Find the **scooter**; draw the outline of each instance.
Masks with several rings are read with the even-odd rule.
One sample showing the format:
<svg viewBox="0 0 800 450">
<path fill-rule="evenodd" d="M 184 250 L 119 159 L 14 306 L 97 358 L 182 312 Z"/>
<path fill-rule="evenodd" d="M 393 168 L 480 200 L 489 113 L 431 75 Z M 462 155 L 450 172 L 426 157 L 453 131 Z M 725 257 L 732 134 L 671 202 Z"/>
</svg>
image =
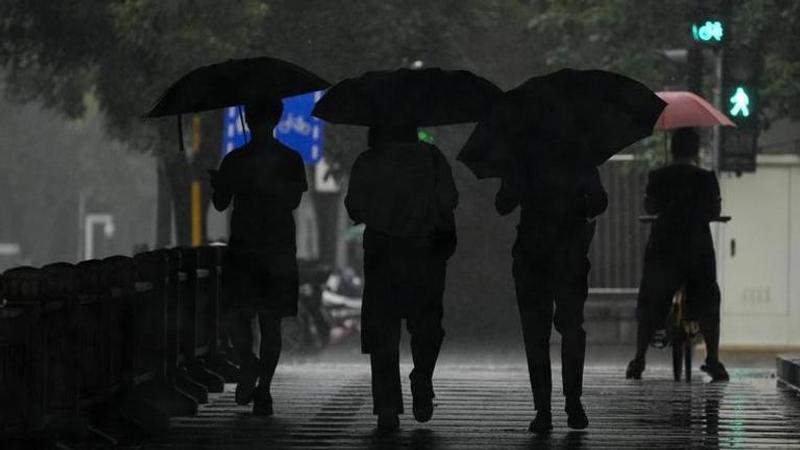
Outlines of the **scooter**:
<svg viewBox="0 0 800 450">
<path fill-rule="evenodd" d="M 338 272 L 331 273 L 323 287 L 321 299 L 323 310 L 329 319 L 330 329 L 330 342 L 334 344 L 342 342 L 351 336 L 360 332 L 361 322 L 361 313 L 363 282 L 351 268 L 346 268 Z"/>
<path fill-rule="evenodd" d="M 283 350 L 289 353 L 311 353 L 321 350 L 329 343 L 330 329 L 329 320 L 324 312 L 322 301 L 323 286 L 331 273 L 330 267 L 315 260 L 298 260 L 298 275 L 299 281 L 298 304 L 298 312 L 296 317 L 282 321 L 282 330 Z"/>
</svg>

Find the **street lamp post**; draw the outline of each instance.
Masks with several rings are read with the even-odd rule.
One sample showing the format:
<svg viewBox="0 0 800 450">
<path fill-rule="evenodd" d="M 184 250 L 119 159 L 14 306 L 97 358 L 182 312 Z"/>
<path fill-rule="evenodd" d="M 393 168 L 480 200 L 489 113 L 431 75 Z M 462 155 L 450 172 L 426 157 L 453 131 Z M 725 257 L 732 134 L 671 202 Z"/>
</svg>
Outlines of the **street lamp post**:
<svg viewBox="0 0 800 450">
<path fill-rule="evenodd" d="M 103 225 L 103 234 L 106 239 L 110 239 L 115 234 L 115 227 L 112 215 L 103 213 L 94 213 L 90 214 L 86 214 L 85 219 L 84 254 L 84 259 L 93 259 L 95 255 L 94 242 L 94 230 L 96 225 Z"/>
</svg>

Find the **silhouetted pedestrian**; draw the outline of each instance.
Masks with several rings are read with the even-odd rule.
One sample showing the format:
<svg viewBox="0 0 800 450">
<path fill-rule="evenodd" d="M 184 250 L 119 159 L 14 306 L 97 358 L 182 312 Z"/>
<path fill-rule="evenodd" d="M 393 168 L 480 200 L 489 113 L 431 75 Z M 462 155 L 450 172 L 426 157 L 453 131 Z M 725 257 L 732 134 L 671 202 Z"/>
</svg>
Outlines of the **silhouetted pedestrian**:
<svg viewBox="0 0 800 450">
<path fill-rule="evenodd" d="M 456 248 L 454 211 L 458 198 L 449 163 L 435 145 L 419 142 L 417 127 L 438 126 L 479 120 L 501 92 L 493 83 L 465 70 L 453 71 L 432 67 L 412 70 L 404 69 L 370 72 L 339 82 L 317 103 L 312 114 L 329 122 L 369 126 L 369 150 L 361 154 L 354 163 L 345 204 L 353 221 L 365 224 L 364 251 L 365 292 L 362 307 L 362 351 L 371 357 L 374 408 L 380 431 L 393 431 L 399 428 L 398 414 L 403 412 L 399 373 L 399 344 L 401 319 L 405 318 L 410 335 L 414 369 L 410 375 L 414 416 L 420 423 L 430 420 L 433 410 L 432 376 L 444 334 L 441 325 L 446 262 Z"/>
<path fill-rule="evenodd" d="M 729 376 L 724 366 L 719 360 L 720 291 L 716 279 L 715 253 L 708 221 L 720 215 L 720 188 L 714 172 L 696 167 L 699 148 L 699 137 L 692 128 L 682 128 L 673 132 L 671 148 L 673 163 L 666 167 L 650 172 L 646 190 L 645 209 L 648 214 L 659 215 L 652 227 L 645 254 L 644 269 L 638 298 L 637 311 L 638 326 L 636 354 L 626 370 L 626 378 L 640 379 L 645 367 L 645 357 L 648 346 L 656 329 L 662 328 L 669 311 L 673 295 L 681 286 L 685 286 L 688 316 L 698 320 L 706 345 L 707 358 L 701 369 L 707 372 L 715 381 L 728 380 Z"/>
<path fill-rule="evenodd" d="M 211 171 L 211 182 L 214 189 L 213 202 L 216 209 L 222 211 L 233 201 L 229 249 L 223 279 L 223 288 L 225 293 L 226 329 L 232 341 L 240 363 L 240 376 L 236 390 L 236 401 L 240 404 L 247 404 L 254 400 L 253 414 L 270 415 L 273 410 L 269 388 L 281 351 L 281 317 L 297 315 L 298 287 L 295 225 L 292 211 L 296 209 L 307 186 L 303 161 L 298 154 L 274 139 L 272 130 L 281 117 L 283 103 L 278 99 L 246 105 L 245 117 L 252 136 L 250 142 L 228 154 L 224 159 L 218 172 Z M 250 324 L 254 316 L 258 317 L 261 336 L 260 360 L 252 353 L 253 337 Z"/>
<path fill-rule="evenodd" d="M 508 214 L 521 204 L 521 218 L 513 251 L 513 269 L 535 407 L 538 415 L 530 424 L 530 431 L 547 434 L 552 428 L 549 342 L 552 322 L 562 336 L 563 383 L 569 427 L 577 429 L 588 427 L 588 420 L 581 401 L 585 338 L 583 327 L 583 306 L 588 294 L 587 277 L 590 265 L 586 255 L 594 233 L 594 218 L 605 210 L 608 201 L 596 167 L 624 148 L 651 134 L 656 121 L 666 104 L 644 84 L 623 75 L 601 70 L 565 69 L 531 78 L 503 95 L 479 123 L 458 156 L 479 178 L 501 177 L 502 183 L 495 205 L 500 214 Z"/>
<path fill-rule="evenodd" d="M 587 252 L 595 231 L 595 218 L 607 208 L 607 197 L 596 167 L 590 163 L 577 162 L 564 151 L 560 156 L 554 142 L 548 157 L 538 157 L 531 153 L 522 152 L 502 180 L 501 188 L 496 197 L 496 209 L 502 215 L 508 214 L 520 204 L 521 214 L 516 241 L 512 250 L 514 278 L 536 415 L 529 428 L 535 433 L 547 433 L 552 429 L 551 396 L 550 336 L 552 323 L 561 336 L 562 381 L 569 427 L 583 430 L 589 423 L 581 401 L 586 336 L 582 327 L 584 304 L 588 294 L 587 276 L 590 268 Z"/>
<path fill-rule="evenodd" d="M 404 412 L 399 371 L 399 348 L 401 319 L 405 318 L 410 337 L 414 368 L 410 374 L 414 417 L 421 422 L 427 422 L 432 417 L 434 392 L 431 380 L 444 334 L 441 323 L 446 262 L 457 246 L 453 211 L 457 204 L 458 196 L 448 162 L 437 147 L 418 141 L 416 127 L 397 124 L 369 128 L 369 149 L 360 155 L 354 163 L 345 202 L 349 214 L 356 223 L 365 223 L 364 246 L 365 287 L 362 308 L 362 352 L 370 354 L 372 374 L 373 413 L 377 415 L 379 431 L 395 431 L 399 425 L 398 415 Z"/>
</svg>

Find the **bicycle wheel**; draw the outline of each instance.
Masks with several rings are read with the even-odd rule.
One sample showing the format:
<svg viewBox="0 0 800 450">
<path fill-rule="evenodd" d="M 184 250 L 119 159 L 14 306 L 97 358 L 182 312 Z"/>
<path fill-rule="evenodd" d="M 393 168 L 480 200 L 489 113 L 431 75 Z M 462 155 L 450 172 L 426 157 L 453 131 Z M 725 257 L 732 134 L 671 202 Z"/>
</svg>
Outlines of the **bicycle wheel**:
<svg viewBox="0 0 800 450">
<path fill-rule="evenodd" d="M 683 352 L 684 354 L 684 358 L 685 378 L 686 382 L 691 382 L 692 362 L 692 358 L 693 348 L 691 339 L 687 338 L 685 341 Z"/>
<path fill-rule="evenodd" d="M 681 381 L 681 375 L 683 363 L 684 353 L 684 338 L 680 334 L 676 334 L 672 339 L 671 343 L 672 353 L 673 371 L 674 381 Z"/>
</svg>

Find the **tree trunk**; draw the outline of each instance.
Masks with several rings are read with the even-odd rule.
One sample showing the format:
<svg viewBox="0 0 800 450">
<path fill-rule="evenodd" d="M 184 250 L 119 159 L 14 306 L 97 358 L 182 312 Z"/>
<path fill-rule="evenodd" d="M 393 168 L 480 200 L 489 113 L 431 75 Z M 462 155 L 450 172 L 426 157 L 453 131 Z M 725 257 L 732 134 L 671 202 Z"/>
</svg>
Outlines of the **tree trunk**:
<svg viewBox="0 0 800 450">
<path fill-rule="evenodd" d="M 162 156 L 158 158 L 157 175 L 157 198 L 156 221 L 156 235 L 155 248 L 165 248 L 171 246 L 172 210 L 172 197 L 167 178 L 164 157 Z"/>
<path fill-rule="evenodd" d="M 173 154 L 167 154 L 165 160 L 165 171 L 168 184 L 170 189 L 172 202 L 172 209 L 174 215 L 176 246 L 188 246 L 191 244 L 190 213 L 190 181 L 189 166 L 184 155 L 177 152 Z"/>
<path fill-rule="evenodd" d="M 208 209 L 211 202 L 212 190 L 207 170 L 219 168 L 221 155 L 223 114 L 222 110 L 202 115 L 202 120 L 199 124 L 198 142 L 194 142 L 196 151 L 192 160 L 191 169 L 194 180 L 199 182 L 201 196 L 200 201 L 201 239 L 203 245 L 207 242 L 207 221 Z"/>
<path fill-rule="evenodd" d="M 197 213 L 200 220 L 200 238 L 198 244 L 202 245 L 206 243 L 206 219 L 211 197 L 211 190 L 207 170 L 217 168 L 220 158 L 221 132 L 222 120 L 221 113 L 204 114 L 201 121 L 183 129 L 193 133 L 191 147 L 191 162 L 187 159 L 186 155 L 168 147 L 162 156 L 159 168 L 159 190 L 157 247 L 168 247 L 171 225 L 170 209 L 174 217 L 176 246 L 189 246 L 193 244 L 192 235 L 193 228 L 192 217 L 192 183 L 198 182 L 200 190 L 200 199 Z"/>
</svg>

